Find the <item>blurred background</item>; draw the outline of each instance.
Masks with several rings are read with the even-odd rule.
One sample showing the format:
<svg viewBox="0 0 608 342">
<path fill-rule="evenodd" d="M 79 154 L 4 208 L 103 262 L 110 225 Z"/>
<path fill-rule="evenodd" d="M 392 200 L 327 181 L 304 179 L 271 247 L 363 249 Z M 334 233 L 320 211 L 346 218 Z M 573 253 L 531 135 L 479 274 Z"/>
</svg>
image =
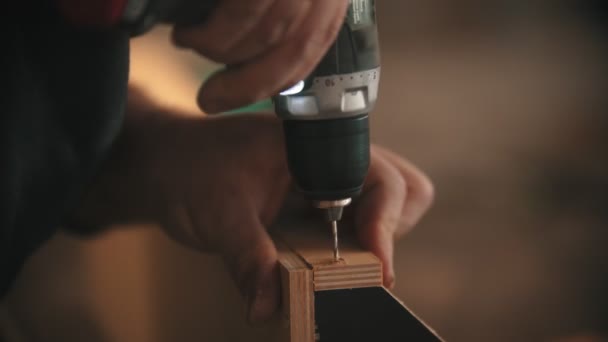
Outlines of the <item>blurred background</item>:
<svg viewBox="0 0 608 342">
<path fill-rule="evenodd" d="M 406 0 L 377 2 L 383 48 L 383 77 L 380 102 L 373 119 L 373 141 L 390 147 L 419 165 L 435 181 L 437 196 L 435 208 L 413 233 L 398 244 L 396 258 L 398 282 L 394 293 L 449 341 L 608 341 L 608 151 L 608 44 L 608 6 L 601 0 Z M 208 336 L 221 336 L 227 341 L 241 340 L 239 324 L 225 307 L 241 305 L 220 263 L 214 257 L 198 255 L 178 247 L 151 226 L 114 231 L 88 242 L 60 235 L 32 257 L 8 299 L 0 306 L 0 328 L 9 341 L 175 341 L 214 340 Z M 132 80 L 165 104 L 196 111 L 194 99 L 199 83 L 216 67 L 190 54 L 170 48 L 167 28 L 159 28 L 151 34 L 133 41 Z"/>
</svg>

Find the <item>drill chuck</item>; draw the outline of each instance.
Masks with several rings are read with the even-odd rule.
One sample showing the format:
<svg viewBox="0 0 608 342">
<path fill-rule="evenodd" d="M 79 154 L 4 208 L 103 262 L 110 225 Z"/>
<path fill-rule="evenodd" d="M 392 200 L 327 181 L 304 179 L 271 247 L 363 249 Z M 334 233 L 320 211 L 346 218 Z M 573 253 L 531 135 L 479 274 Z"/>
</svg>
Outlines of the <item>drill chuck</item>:
<svg viewBox="0 0 608 342">
<path fill-rule="evenodd" d="M 284 127 L 287 155 L 290 171 L 301 191 L 310 199 L 314 201 L 326 201 L 347 199 L 355 197 L 360 193 L 369 168 L 370 158 L 369 115 L 362 115 L 354 118 L 312 121 L 300 120 L 284 120 Z"/>
</svg>

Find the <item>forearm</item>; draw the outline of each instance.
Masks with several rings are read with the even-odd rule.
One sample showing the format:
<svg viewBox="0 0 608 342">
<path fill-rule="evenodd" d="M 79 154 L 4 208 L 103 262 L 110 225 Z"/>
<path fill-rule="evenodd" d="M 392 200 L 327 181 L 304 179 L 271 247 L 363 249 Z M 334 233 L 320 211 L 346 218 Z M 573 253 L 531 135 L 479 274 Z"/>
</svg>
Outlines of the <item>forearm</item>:
<svg viewBox="0 0 608 342">
<path fill-rule="evenodd" d="M 184 208 L 180 206 L 191 201 L 190 196 L 198 196 L 199 192 L 215 192 L 223 181 L 222 189 L 255 178 L 259 174 L 270 175 L 275 183 L 287 177 L 280 122 L 272 115 L 257 115 L 214 117 L 206 117 L 200 114 L 169 109 L 157 104 L 132 87 L 130 94 L 123 128 L 110 153 L 87 190 L 72 220 L 79 231 L 98 231 L 100 227 L 137 223 L 158 223 L 165 226 L 172 226 L 176 218 Z M 196 206 L 187 210 L 198 210 L 203 204 L 196 201 Z M 231 177 L 225 170 L 239 171 Z M 213 197 L 200 196 L 206 201 Z M 252 182 L 255 187 L 259 186 L 258 182 Z M 242 165 L 251 165 L 244 169 Z"/>
<path fill-rule="evenodd" d="M 154 185 L 147 175 L 146 169 L 149 162 L 152 146 L 146 146 L 155 138 L 151 137 L 157 134 L 161 127 L 169 125 L 172 120 L 179 115 L 163 109 L 137 87 L 130 85 L 125 117 L 122 130 L 120 134 L 114 143 L 111 151 L 84 193 L 79 206 L 69 220 L 68 229 L 73 232 L 86 234 L 100 231 L 109 226 L 136 223 L 146 223 L 155 221 L 152 217 L 154 198 L 160 195 L 154 193 Z"/>
</svg>

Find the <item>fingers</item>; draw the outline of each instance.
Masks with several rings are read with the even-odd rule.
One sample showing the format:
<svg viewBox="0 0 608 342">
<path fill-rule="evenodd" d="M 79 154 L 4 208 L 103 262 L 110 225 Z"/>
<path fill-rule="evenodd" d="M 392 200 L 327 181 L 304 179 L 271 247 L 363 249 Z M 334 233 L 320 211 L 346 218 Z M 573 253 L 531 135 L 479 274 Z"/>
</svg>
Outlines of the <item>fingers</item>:
<svg viewBox="0 0 608 342">
<path fill-rule="evenodd" d="M 269 319 L 278 308 L 280 304 L 280 278 L 277 260 L 277 252 L 273 242 L 265 229 L 259 220 L 252 219 L 235 231 L 240 235 L 232 237 L 231 241 L 220 247 L 220 252 L 247 304 L 247 313 L 249 322 L 260 322 Z"/>
<path fill-rule="evenodd" d="M 173 41 L 179 46 L 191 48 L 203 55 L 218 62 L 228 64 L 234 56 L 230 53 L 233 48 L 260 23 L 265 14 L 274 3 L 281 0 L 261 0 L 253 1 L 231 0 L 224 0 L 219 2 L 218 6 L 213 12 L 207 21 L 203 25 L 179 27 L 178 25 L 173 32 Z"/>
<path fill-rule="evenodd" d="M 205 55 L 209 55 L 217 61 L 231 66 L 225 70 L 211 77 L 200 91 L 198 101 L 202 109 L 209 113 L 215 113 L 243 106 L 264 99 L 277 93 L 304 78 L 313 70 L 334 40 L 344 20 L 347 4 L 346 0 L 321 1 L 277 0 L 271 3 L 265 0 L 259 6 L 251 5 L 256 1 L 248 1 L 246 7 L 241 0 L 229 0 L 238 3 L 239 10 L 217 10 L 208 24 L 200 28 L 184 29 L 180 28 L 175 31 L 175 40 L 179 45 L 191 47 Z M 238 22 L 237 17 L 248 17 L 243 24 Z M 224 42 L 216 43 L 228 35 L 232 36 Z M 228 0 L 224 7 L 228 7 Z"/>
<path fill-rule="evenodd" d="M 291 0 L 275 0 L 274 4 L 269 9 L 258 25 L 227 53 L 223 60 L 224 64 L 235 65 L 245 63 L 261 55 L 266 51 L 291 38 L 296 30 L 302 23 L 304 19 L 308 16 L 311 5 L 311 1 Z"/>
<path fill-rule="evenodd" d="M 393 263 L 394 240 L 409 231 L 421 218 L 428 210 L 433 200 L 433 186 L 427 176 L 412 164 L 392 152 L 377 146 L 373 146 L 370 170 L 363 193 L 357 205 L 355 217 L 355 224 L 360 243 L 380 258 L 383 264 L 384 284 L 389 288 L 394 286 L 395 278 Z"/>
<path fill-rule="evenodd" d="M 232 65 L 244 63 L 258 56 L 263 52 L 290 38 L 294 31 L 308 14 L 310 7 L 310 1 L 292 0 L 266 0 L 256 1 L 226 0 L 220 4 L 207 23 L 203 25 L 191 27 L 179 27 L 174 30 L 173 39 L 177 45 L 191 47 L 200 54 L 222 64 Z"/>
<path fill-rule="evenodd" d="M 415 226 L 429 209 L 433 202 L 435 194 L 433 183 L 430 180 L 422 171 L 413 164 L 394 153 L 382 147 L 376 146 L 374 151 L 383 157 L 395 167 L 406 181 L 406 188 L 407 198 L 402 209 L 400 223 L 396 231 L 396 236 L 400 237 L 405 234 Z"/>
<path fill-rule="evenodd" d="M 212 209 L 203 216 L 198 215 L 201 206 L 196 206 L 199 210 L 182 207 L 174 208 L 169 221 L 164 222 L 163 226 L 169 236 L 185 246 L 205 252 L 213 251 L 221 255 L 239 291 L 247 303 L 247 318 L 252 323 L 265 321 L 270 318 L 280 305 L 280 279 L 276 247 L 259 219 L 255 217 L 252 210 L 248 210 L 244 207 L 238 208 L 239 214 L 228 217 L 225 211 L 213 207 L 213 203 L 205 203 Z"/>
<path fill-rule="evenodd" d="M 185 245 L 206 252 L 212 251 L 221 255 L 239 291 L 247 303 L 247 318 L 252 323 L 264 321 L 270 318 L 280 305 L 280 279 L 276 247 L 252 206 L 242 203 L 236 208 L 237 212 L 230 215 L 224 209 L 230 207 L 230 203 L 223 201 L 215 202 L 211 201 L 194 205 L 187 211 L 180 212 L 179 219 L 174 219 L 169 223 L 183 228 L 181 230 L 169 229 L 169 235 Z M 200 208 L 207 208 L 202 216 Z"/>
<path fill-rule="evenodd" d="M 364 191 L 357 205 L 355 217 L 355 222 L 358 238 L 363 247 L 369 250 L 381 259 L 383 266 L 383 277 L 384 285 L 390 288 L 394 286 L 395 278 L 393 263 L 393 247 L 394 233 L 397 228 L 401 215 L 406 195 L 406 187 L 405 180 L 397 169 L 381 155 L 372 151 L 370 172 L 369 172 Z"/>
</svg>

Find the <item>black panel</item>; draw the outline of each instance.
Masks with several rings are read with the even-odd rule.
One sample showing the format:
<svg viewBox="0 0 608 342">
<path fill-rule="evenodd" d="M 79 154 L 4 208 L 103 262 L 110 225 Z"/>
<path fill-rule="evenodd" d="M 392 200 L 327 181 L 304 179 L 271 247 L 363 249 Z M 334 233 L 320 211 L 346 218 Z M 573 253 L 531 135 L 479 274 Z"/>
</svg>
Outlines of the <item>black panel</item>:
<svg viewBox="0 0 608 342">
<path fill-rule="evenodd" d="M 416 342 L 435 342 L 442 341 L 438 337 L 383 288 L 379 287 L 345 290 L 320 291 L 315 293 L 315 317 L 319 342 L 363 342 L 376 341 L 387 342 L 394 341 L 405 342 L 409 341 Z"/>
</svg>

